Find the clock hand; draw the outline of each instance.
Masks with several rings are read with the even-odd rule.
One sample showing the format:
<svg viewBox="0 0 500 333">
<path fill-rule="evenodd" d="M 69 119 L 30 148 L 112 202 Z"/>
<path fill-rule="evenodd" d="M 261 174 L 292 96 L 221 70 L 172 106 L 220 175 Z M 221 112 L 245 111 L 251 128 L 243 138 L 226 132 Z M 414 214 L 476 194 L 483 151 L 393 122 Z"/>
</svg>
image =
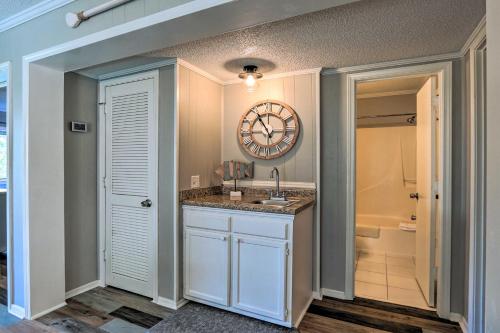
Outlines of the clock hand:
<svg viewBox="0 0 500 333">
<path fill-rule="evenodd" d="M 272 137 L 272 136 L 269 132 L 267 126 L 266 128 L 265 124 L 261 118 L 262 117 L 258 114 L 257 113 L 257 118 L 266 131 L 266 132 L 268 136 L 268 137 Z"/>
</svg>

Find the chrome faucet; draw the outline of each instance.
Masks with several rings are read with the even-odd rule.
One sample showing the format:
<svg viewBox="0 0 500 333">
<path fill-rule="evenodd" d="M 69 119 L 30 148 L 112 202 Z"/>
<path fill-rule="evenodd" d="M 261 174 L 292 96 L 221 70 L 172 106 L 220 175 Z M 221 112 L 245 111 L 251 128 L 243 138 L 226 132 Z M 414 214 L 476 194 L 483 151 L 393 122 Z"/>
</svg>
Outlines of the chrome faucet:
<svg viewBox="0 0 500 333">
<path fill-rule="evenodd" d="M 271 179 L 275 178 L 276 180 L 276 192 L 273 196 L 273 192 L 271 191 L 270 199 L 273 200 L 286 200 L 285 194 L 284 193 L 280 193 L 280 178 L 279 171 L 276 166 L 271 170 L 270 177 Z M 276 172 L 276 178 L 274 175 Z"/>
</svg>

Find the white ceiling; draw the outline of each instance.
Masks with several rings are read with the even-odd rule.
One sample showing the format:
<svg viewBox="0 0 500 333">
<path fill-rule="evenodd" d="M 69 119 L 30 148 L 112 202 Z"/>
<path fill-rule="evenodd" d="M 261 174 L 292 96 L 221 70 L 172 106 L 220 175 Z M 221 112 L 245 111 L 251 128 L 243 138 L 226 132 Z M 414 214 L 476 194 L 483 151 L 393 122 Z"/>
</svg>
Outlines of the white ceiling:
<svg viewBox="0 0 500 333">
<path fill-rule="evenodd" d="M 321 67 L 334 68 L 455 52 L 461 49 L 465 42 L 485 13 L 485 0 L 364 0 L 276 22 L 257 26 L 171 47 L 147 55 L 157 57 L 179 57 L 201 68 L 222 80 L 231 80 L 236 78 L 236 74 L 243 63 L 253 63 L 264 64 L 262 71 L 269 74 Z"/>
<path fill-rule="evenodd" d="M 46 0 L 0 0 L 0 20 L 2 20 L 24 10 L 28 8 Z"/>
</svg>

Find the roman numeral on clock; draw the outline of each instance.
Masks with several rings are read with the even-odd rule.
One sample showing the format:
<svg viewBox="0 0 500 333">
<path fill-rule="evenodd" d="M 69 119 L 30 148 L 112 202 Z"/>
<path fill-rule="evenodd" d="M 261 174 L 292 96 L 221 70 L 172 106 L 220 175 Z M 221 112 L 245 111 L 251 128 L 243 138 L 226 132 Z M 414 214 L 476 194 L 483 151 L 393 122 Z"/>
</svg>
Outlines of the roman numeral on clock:
<svg viewBox="0 0 500 333">
<path fill-rule="evenodd" d="M 261 146 L 254 143 L 251 148 L 251 151 L 257 155 L 260 153 L 261 147 Z"/>
<path fill-rule="evenodd" d="M 250 137 L 246 137 L 245 139 L 244 137 L 243 143 L 247 146 L 248 146 L 253 143 L 253 141 Z"/>
<path fill-rule="evenodd" d="M 284 142 L 288 144 L 291 144 L 292 140 L 290 137 L 286 136 L 284 136 L 283 139 Z"/>
</svg>

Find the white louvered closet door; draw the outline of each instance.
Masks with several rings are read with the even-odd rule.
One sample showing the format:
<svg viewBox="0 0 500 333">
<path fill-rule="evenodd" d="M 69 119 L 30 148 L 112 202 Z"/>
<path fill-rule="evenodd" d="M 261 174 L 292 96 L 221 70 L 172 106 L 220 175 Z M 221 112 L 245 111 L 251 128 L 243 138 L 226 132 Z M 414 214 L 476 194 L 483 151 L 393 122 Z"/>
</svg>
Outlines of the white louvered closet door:
<svg viewBox="0 0 500 333">
<path fill-rule="evenodd" d="M 157 108 L 154 77 L 143 80 L 115 85 L 106 87 L 106 254 L 106 284 L 149 297 L 153 297 L 156 271 L 157 217 Z"/>
</svg>

